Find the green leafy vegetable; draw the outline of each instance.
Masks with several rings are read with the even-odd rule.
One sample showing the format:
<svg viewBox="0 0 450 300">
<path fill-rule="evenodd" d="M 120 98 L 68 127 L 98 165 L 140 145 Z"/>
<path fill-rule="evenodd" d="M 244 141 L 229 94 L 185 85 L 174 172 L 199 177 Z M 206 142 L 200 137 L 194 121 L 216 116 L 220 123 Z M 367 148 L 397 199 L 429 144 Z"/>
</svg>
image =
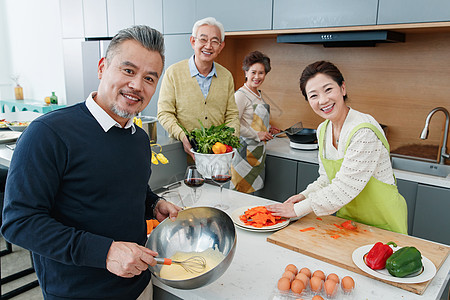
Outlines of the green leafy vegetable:
<svg viewBox="0 0 450 300">
<path fill-rule="evenodd" d="M 217 126 L 213 125 L 209 128 L 205 128 L 200 120 L 198 120 L 201 126 L 202 127 L 194 129 L 189 133 L 180 123 L 177 124 L 181 127 L 191 143 L 195 151 L 206 154 L 213 154 L 212 146 L 217 142 L 230 146 L 234 148 L 238 148 L 241 146 L 238 137 L 234 135 L 235 129 L 231 127 L 226 126 L 227 122 Z"/>
</svg>

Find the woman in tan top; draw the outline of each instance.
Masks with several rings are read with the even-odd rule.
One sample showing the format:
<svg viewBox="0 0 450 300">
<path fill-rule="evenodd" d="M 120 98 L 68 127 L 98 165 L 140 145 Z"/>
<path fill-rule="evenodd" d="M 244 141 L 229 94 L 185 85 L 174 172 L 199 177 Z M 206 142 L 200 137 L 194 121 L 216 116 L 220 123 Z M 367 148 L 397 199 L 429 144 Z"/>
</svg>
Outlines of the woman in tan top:
<svg viewBox="0 0 450 300">
<path fill-rule="evenodd" d="M 266 152 L 265 145 L 266 141 L 273 139 L 273 134 L 280 132 L 279 128 L 271 127 L 269 123 L 270 115 L 270 107 L 264 100 L 265 95 L 258 89 L 264 81 L 266 75 L 271 69 L 269 57 L 258 51 L 249 53 L 244 59 L 243 64 L 243 69 L 245 73 L 245 83 L 235 94 L 236 103 L 239 111 L 240 128 L 240 141 L 242 146 L 234 157 L 232 164 L 232 179 L 231 188 L 242 192 L 249 193 L 259 190 L 264 186 L 264 175 Z"/>
</svg>

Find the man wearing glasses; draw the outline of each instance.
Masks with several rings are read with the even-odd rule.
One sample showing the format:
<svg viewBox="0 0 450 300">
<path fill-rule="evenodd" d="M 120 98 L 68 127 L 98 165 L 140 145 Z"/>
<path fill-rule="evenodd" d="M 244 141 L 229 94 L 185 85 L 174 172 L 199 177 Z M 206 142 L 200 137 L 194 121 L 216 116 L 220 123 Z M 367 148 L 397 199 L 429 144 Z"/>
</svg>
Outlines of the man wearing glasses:
<svg viewBox="0 0 450 300">
<path fill-rule="evenodd" d="M 224 37 L 225 37 L 223 25 L 214 18 L 209 17 L 198 21 L 194 24 L 190 41 L 191 45 L 194 50 L 194 55 L 187 59 L 174 64 L 167 69 L 162 81 L 158 104 L 158 119 L 161 125 L 169 132 L 170 136 L 182 141 L 185 152 L 193 158 L 193 154 L 190 152 L 191 146 L 186 136 L 178 123 L 182 125 L 189 131 L 200 126 L 199 119 L 206 128 L 212 125 L 219 125 L 226 122 L 228 126 L 235 128 L 235 135 L 239 136 L 239 112 L 236 105 L 234 95 L 234 84 L 232 75 L 228 70 L 214 61 L 225 46 Z"/>
</svg>

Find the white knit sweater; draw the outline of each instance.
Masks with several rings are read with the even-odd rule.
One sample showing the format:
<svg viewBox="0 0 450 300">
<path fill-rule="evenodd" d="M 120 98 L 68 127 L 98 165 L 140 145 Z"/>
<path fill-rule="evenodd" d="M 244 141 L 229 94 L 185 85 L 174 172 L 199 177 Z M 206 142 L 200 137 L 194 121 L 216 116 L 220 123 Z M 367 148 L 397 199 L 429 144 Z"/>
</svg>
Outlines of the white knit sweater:
<svg viewBox="0 0 450 300">
<path fill-rule="evenodd" d="M 358 125 L 362 123 L 369 123 L 374 125 L 384 134 L 380 126 L 372 116 L 350 109 L 340 133 L 339 139 L 338 150 L 332 145 L 332 124 L 330 121 L 326 129 L 326 134 L 324 150 L 324 157 L 333 160 L 344 158 L 340 170 L 336 173 L 336 177 L 330 182 L 327 176 L 319 155 L 319 176 L 317 180 L 309 185 L 304 192 L 300 192 L 307 198 L 294 205 L 294 209 L 297 216 L 301 217 L 313 211 L 318 216 L 331 214 L 337 211 L 355 198 L 364 188 L 372 176 L 378 180 L 391 185 L 395 184 L 391 162 L 389 153 L 382 143 L 371 129 L 365 128 L 359 129 L 353 136 L 345 154 L 345 146 L 351 131 Z M 317 135 L 319 135 L 320 130 L 324 123 L 321 123 L 317 131 Z"/>
</svg>

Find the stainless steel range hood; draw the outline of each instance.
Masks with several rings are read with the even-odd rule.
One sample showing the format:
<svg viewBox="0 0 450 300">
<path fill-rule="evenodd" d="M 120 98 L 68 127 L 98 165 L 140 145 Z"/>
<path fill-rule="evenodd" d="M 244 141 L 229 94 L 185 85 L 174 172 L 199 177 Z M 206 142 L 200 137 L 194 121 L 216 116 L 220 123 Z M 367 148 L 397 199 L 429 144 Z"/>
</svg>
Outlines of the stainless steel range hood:
<svg viewBox="0 0 450 300">
<path fill-rule="evenodd" d="M 405 35 L 402 33 L 384 30 L 378 30 L 376 31 L 352 31 L 346 32 L 312 33 L 286 34 L 277 36 L 277 42 L 280 43 L 313 44 L 321 44 L 325 47 L 372 47 L 376 45 L 376 43 L 384 43 L 405 42 Z"/>
</svg>

